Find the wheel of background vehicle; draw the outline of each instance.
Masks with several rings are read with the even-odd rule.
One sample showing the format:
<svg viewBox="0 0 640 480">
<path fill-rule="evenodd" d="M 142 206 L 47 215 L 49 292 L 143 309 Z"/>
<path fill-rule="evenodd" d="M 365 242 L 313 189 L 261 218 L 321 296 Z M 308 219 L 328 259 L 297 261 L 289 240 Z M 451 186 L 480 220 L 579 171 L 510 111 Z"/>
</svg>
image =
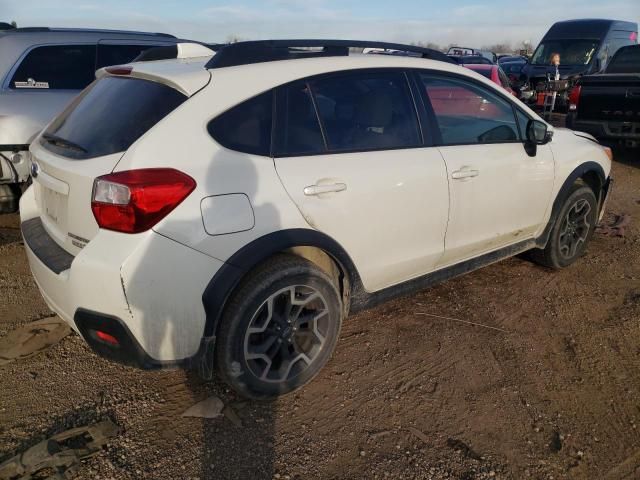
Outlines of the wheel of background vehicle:
<svg viewBox="0 0 640 480">
<path fill-rule="evenodd" d="M 290 255 L 280 255 L 263 264 L 245 280 L 234 294 L 223 316 L 216 344 L 216 366 L 222 378 L 240 394 L 253 399 L 270 399 L 290 392 L 308 383 L 329 360 L 338 338 L 342 321 L 343 309 L 340 295 L 330 277 L 312 263 L 304 259 Z"/>
<path fill-rule="evenodd" d="M 545 249 L 535 250 L 531 253 L 533 260 L 545 266 L 557 269 L 567 267 L 582 255 L 595 230 L 597 219 L 597 201 L 593 192 L 588 186 L 575 184 L 561 208 L 551 232 L 549 240 Z"/>
</svg>

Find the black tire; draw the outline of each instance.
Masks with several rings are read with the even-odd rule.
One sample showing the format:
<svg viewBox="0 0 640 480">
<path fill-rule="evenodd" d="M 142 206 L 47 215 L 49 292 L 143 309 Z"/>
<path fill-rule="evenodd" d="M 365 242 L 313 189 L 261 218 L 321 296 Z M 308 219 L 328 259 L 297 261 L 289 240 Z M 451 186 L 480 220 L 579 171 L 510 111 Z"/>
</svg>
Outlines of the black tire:
<svg viewBox="0 0 640 480">
<path fill-rule="evenodd" d="M 343 311 L 340 294 L 329 276 L 312 263 L 302 258 L 291 255 L 279 255 L 266 262 L 248 276 L 233 294 L 222 318 L 216 342 L 216 366 L 220 375 L 236 392 L 251 399 L 268 400 L 300 388 L 314 378 L 330 358 L 338 339 L 342 321 Z"/>
<path fill-rule="evenodd" d="M 584 252 L 595 230 L 598 216 L 598 202 L 593 192 L 587 185 L 575 184 L 561 207 L 551 231 L 549 239 L 545 248 L 531 251 L 531 257 L 535 262 L 547 267 L 557 269 L 564 268 L 575 262 Z"/>
</svg>

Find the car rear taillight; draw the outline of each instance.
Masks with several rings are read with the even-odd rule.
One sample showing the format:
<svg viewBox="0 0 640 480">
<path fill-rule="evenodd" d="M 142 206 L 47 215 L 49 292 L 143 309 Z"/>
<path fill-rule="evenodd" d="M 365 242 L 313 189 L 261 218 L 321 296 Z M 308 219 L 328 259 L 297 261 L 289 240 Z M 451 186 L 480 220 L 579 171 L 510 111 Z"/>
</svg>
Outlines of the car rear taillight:
<svg viewBox="0 0 640 480">
<path fill-rule="evenodd" d="M 114 173 L 99 177 L 94 182 L 91 207 L 95 218 L 100 228 L 126 233 L 139 233 L 150 229 L 175 208 L 195 189 L 196 183 L 192 178 L 185 174 L 176 170 L 159 168 L 134 170 Z"/>
<path fill-rule="evenodd" d="M 580 98 L 581 90 L 581 86 L 579 85 L 575 85 L 571 90 L 569 96 L 569 111 L 573 111 L 577 110 Z"/>
</svg>

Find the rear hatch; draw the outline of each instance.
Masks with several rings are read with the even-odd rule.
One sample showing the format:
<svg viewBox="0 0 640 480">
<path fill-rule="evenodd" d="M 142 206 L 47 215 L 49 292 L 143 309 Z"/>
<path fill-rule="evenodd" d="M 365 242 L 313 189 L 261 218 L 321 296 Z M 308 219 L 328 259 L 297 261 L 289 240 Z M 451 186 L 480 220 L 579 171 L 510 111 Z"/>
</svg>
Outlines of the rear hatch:
<svg viewBox="0 0 640 480">
<path fill-rule="evenodd" d="M 577 118 L 584 120 L 619 121 L 634 122 L 640 122 L 640 74 L 608 74 L 585 77 L 581 80 L 581 90 L 577 113 Z"/>
<path fill-rule="evenodd" d="M 208 83 L 210 75 L 202 62 L 187 82 L 180 83 L 175 75 L 159 76 L 157 71 L 163 69 L 157 65 L 147 69 L 147 64 L 135 64 L 132 73 L 125 69 L 119 69 L 127 75 L 110 75 L 105 73 L 84 91 L 54 120 L 31 146 L 34 165 L 32 169 L 34 192 L 44 228 L 59 245 L 74 256 L 99 232 L 91 208 L 92 189 L 96 177 L 111 173 L 127 149 L 198 90 Z M 169 72 L 175 71 L 175 65 L 169 65 Z M 174 61 L 152 63 L 182 63 Z"/>
</svg>

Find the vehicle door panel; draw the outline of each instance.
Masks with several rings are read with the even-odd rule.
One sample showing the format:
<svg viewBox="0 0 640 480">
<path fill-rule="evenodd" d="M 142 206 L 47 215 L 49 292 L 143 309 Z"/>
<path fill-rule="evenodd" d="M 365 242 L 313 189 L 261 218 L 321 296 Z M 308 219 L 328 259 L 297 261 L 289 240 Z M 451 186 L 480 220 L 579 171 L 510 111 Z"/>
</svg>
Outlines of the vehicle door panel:
<svg viewBox="0 0 640 480">
<path fill-rule="evenodd" d="M 539 147 L 535 156 L 529 156 L 524 148 L 522 139 L 525 121 L 516 116 L 511 103 L 490 88 L 466 79 L 421 75 L 426 87 L 427 99 L 432 99 L 429 107 L 434 114 L 441 138 L 440 150 L 447 166 L 450 195 L 450 215 L 445 242 L 445 252 L 439 263 L 441 267 L 459 262 L 533 237 L 543 222 L 553 186 L 554 174 L 553 154 L 548 146 Z"/>
<path fill-rule="evenodd" d="M 365 72 L 355 79 L 341 78 L 314 82 L 298 87 L 296 95 L 313 90 L 315 104 L 322 122 L 326 145 L 318 148 L 318 135 L 298 132 L 308 121 L 315 122 L 313 109 L 284 108 L 296 116 L 295 129 L 277 127 L 278 132 L 293 132 L 305 142 L 291 142 L 283 150 L 293 149 L 293 154 L 276 155 L 275 166 L 285 188 L 310 226 L 334 238 L 352 258 L 368 291 L 375 291 L 432 271 L 443 253 L 445 232 L 448 216 L 448 189 L 445 164 L 438 148 L 421 146 L 416 115 L 404 74 L 400 72 L 368 77 Z M 401 122 L 411 116 L 411 126 Z M 304 155 L 294 153 L 301 150 L 306 151 Z M 415 148 L 395 148 L 415 145 Z"/>
</svg>

